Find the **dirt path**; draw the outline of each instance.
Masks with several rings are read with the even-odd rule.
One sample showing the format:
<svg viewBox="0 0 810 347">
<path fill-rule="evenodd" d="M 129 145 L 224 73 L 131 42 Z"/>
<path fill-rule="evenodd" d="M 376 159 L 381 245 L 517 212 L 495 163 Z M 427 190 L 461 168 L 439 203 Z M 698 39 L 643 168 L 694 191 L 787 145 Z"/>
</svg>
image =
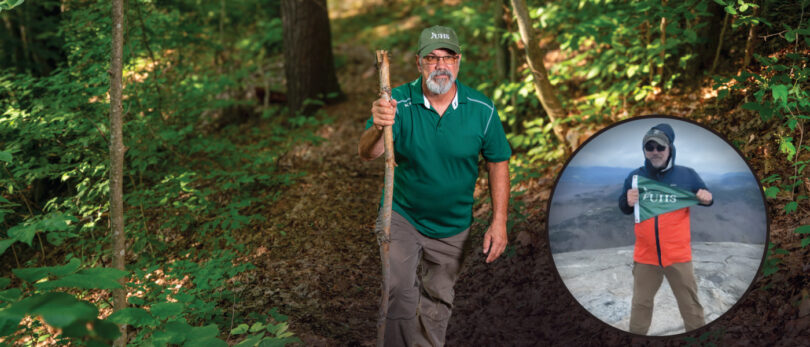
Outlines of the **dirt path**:
<svg viewBox="0 0 810 347">
<path fill-rule="evenodd" d="M 382 161 L 362 162 L 356 154 L 356 142 L 368 115 L 368 105 L 375 96 L 374 91 L 364 86 L 373 82 L 373 67 L 367 62 L 351 61 L 340 75 L 341 88 L 347 95 L 347 101 L 325 108 L 333 123 L 322 126 L 316 134 L 326 140 L 317 145 L 309 144 L 300 145 L 282 159 L 279 166 L 294 172 L 305 171 L 306 175 L 298 180 L 266 214 L 267 224 L 254 239 L 261 243 L 251 260 L 257 267 L 254 284 L 244 298 L 244 310 L 263 312 L 273 307 L 290 316 L 291 329 L 308 345 L 373 345 L 375 334 L 375 320 L 380 290 L 380 276 L 378 248 L 372 229 L 383 180 L 383 165 Z M 350 54 L 348 59 L 361 60 L 369 58 L 360 53 Z M 370 67 L 372 76 L 367 76 Z"/>
</svg>

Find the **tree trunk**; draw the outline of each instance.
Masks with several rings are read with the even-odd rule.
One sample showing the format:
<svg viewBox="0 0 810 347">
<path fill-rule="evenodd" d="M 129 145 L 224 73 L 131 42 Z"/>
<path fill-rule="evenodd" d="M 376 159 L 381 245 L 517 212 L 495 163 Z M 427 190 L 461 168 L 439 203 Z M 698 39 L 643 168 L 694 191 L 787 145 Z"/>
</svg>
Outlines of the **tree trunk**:
<svg viewBox="0 0 810 347">
<path fill-rule="evenodd" d="M 641 29 L 644 40 L 645 53 L 645 57 L 648 61 L 648 77 L 650 85 L 653 85 L 654 82 L 655 60 L 649 53 L 650 47 L 652 43 L 652 28 L 649 20 L 645 20 L 641 25 Z"/>
<path fill-rule="evenodd" d="M 30 55 L 31 51 L 29 47 L 29 42 L 27 33 L 27 29 L 25 24 L 26 22 L 25 10 L 21 9 L 19 19 L 18 29 L 20 34 L 21 45 L 22 43 L 23 59 L 26 61 L 30 61 L 31 59 Z"/>
<path fill-rule="evenodd" d="M 505 0 L 494 0 L 495 14 L 494 13 L 495 28 L 495 51 L 497 79 L 503 81 L 509 77 L 509 71 L 510 55 L 509 44 L 511 40 L 503 41 L 503 34 L 508 32 L 506 8 L 509 7 Z"/>
<path fill-rule="evenodd" d="M 511 38 L 506 40 L 503 39 L 503 34 L 507 33 L 511 33 L 511 14 L 509 10 L 509 0 L 494 0 L 495 13 L 494 18 L 496 31 L 494 41 L 496 56 L 496 75 L 499 81 L 507 81 L 511 83 L 515 83 L 515 73 L 516 55 Z M 522 121 L 520 118 L 520 113 L 515 113 L 515 119 L 511 126 L 510 131 L 514 133 L 519 132 Z M 513 106 L 516 104 L 516 94 L 513 92 L 510 98 Z"/>
<path fill-rule="evenodd" d="M 122 134 L 123 117 L 122 112 L 122 68 L 123 34 L 124 17 L 123 12 L 123 0 L 113 0 L 112 13 L 113 20 L 111 66 L 110 71 L 110 163 L 110 215 L 113 246 L 113 267 L 120 270 L 125 270 L 125 241 L 123 207 L 123 174 L 124 148 Z M 115 312 L 126 308 L 125 278 L 118 281 L 123 287 L 113 291 L 113 308 Z M 115 346 L 125 346 L 127 341 L 126 325 L 120 325 L 121 336 L 115 342 Z"/>
<path fill-rule="evenodd" d="M 9 37 L 13 37 L 14 35 L 13 27 L 8 15 L 0 15 L 0 19 L 1 17 L 8 33 Z M 19 49 L 12 48 L 10 54 L 13 67 L 14 66 L 18 66 L 19 57 Z"/>
<path fill-rule="evenodd" d="M 331 41 L 330 24 L 325 0 L 282 0 L 281 5 L 283 32 L 285 72 L 287 84 L 287 95 L 289 108 L 292 116 L 299 112 L 306 114 L 311 114 L 318 108 L 317 104 L 304 101 L 311 99 L 330 101 L 341 99 L 343 95 L 340 89 L 335 72 Z"/>
<path fill-rule="evenodd" d="M 662 16 L 660 23 L 660 29 L 661 35 L 660 39 L 661 43 L 660 64 L 658 67 L 658 75 L 660 79 L 662 90 L 664 86 L 664 69 L 666 54 L 666 47 L 665 49 L 666 41 L 666 31 L 667 21 L 666 17 Z M 662 7 L 666 8 L 667 0 L 662 0 Z"/>
<path fill-rule="evenodd" d="M 757 24 L 751 22 L 749 29 L 748 36 L 746 42 L 745 54 L 744 59 L 743 65 L 740 71 L 745 71 L 750 63 L 753 52 L 755 48 L 756 30 Z M 753 13 L 753 17 L 759 16 L 760 12 L 760 7 L 755 8 Z"/>
<path fill-rule="evenodd" d="M 224 25 L 226 13 L 226 5 L 225 0 L 220 0 L 220 8 L 218 28 L 218 36 L 219 46 L 215 54 L 215 63 L 219 74 L 223 74 L 223 68 L 225 64 L 225 46 L 226 44 L 224 36 Z"/>
<path fill-rule="evenodd" d="M 723 6 L 711 1 L 708 5 L 707 11 L 712 15 L 703 19 L 707 24 L 696 33 L 701 37 L 708 38 L 705 42 L 697 45 L 698 49 L 696 51 L 698 56 L 694 63 L 692 71 L 690 70 L 692 74 L 703 73 L 710 69 L 716 48 L 719 43 L 717 34 L 722 30 L 725 11 Z"/>
<path fill-rule="evenodd" d="M 571 150 L 569 143 L 566 139 L 567 126 L 560 121 L 567 115 L 556 95 L 553 87 L 548 79 L 546 70 L 543 64 L 544 53 L 536 39 L 532 29 L 525 0 L 511 0 L 512 7 L 516 17 L 520 34 L 525 47 L 526 57 L 529 67 L 533 74 L 535 90 L 536 94 L 548 116 L 550 122 L 555 123 L 553 126 L 553 131 L 560 142 L 565 145 L 565 154 L 570 154 Z M 575 141 L 570 143 L 575 145 Z"/>
<path fill-rule="evenodd" d="M 715 53 L 711 68 L 710 69 L 709 76 L 713 75 L 715 71 L 719 61 L 720 55 L 721 49 L 722 51 L 723 42 L 726 30 L 728 26 L 729 15 L 727 12 L 724 17 L 723 24 L 722 28 L 720 32 L 718 42 Z"/>
</svg>

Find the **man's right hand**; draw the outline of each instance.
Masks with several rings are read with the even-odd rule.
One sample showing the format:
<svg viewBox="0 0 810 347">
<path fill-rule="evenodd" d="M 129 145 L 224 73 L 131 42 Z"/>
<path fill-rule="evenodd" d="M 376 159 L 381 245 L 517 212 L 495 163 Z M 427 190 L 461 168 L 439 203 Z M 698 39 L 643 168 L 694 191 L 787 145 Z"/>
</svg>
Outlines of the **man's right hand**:
<svg viewBox="0 0 810 347">
<path fill-rule="evenodd" d="M 371 109 L 373 118 L 373 123 L 377 130 L 382 130 L 384 126 L 394 125 L 396 110 L 396 100 L 392 99 L 389 102 L 381 98 L 374 101 Z"/>
<path fill-rule="evenodd" d="M 628 206 L 633 206 L 637 203 L 639 195 L 638 190 L 639 189 L 628 189 L 627 192 L 627 202 Z"/>
<path fill-rule="evenodd" d="M 385 150 L 382 130 L 384 126 L 389 126 L 394 124 L 396 112 L 396 100 L 392 99 L 389 102 L 381 98 L 374 101 L 372 105 L 372 116 L 373 126 L 365 130 L 361 136 L 358 146 L 358 152 L 361 158 L 365 160 L 371 160 L 376 158 L 383 154 Z"/>
</svg>

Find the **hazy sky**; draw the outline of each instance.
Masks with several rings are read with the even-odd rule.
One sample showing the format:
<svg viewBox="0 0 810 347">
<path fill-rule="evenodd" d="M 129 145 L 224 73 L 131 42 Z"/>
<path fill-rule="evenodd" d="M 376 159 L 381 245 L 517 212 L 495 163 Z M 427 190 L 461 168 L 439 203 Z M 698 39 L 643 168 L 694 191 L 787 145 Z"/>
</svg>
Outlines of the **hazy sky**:
<svg viewBox="0 0 810 347">
<path fill-rule="evenodd" d="M 642 143 L 643 136 L 652 127 L 661 123 L 667 123 L 673 128 L 675 135 L 674 146 L 676 150 L 675 164 L 690 167 L 699 172 L 714 173 L 739 172 L 750 172 L 748 167 L 736 151 L 726 142 L 712 132 L 691 123 L 670 118 L 639 118 L 628 122 L 620 124 L 600 133 L 590 140 L 574 157 L 568 165 L 573 166 L 606 166 L 611 167 L 634 168 L 641 166 L 644 162 Z"/>
</svg>

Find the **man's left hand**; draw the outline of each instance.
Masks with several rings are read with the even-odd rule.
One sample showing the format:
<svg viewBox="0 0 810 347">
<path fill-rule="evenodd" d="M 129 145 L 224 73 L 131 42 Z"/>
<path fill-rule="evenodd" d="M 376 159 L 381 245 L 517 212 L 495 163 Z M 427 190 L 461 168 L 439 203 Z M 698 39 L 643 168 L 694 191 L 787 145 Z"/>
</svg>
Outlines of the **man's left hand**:
<svg viewBox="0 0 810 347">
<path fill-rule="evenodd" d="M 712 193 L 707 190 L 703 189 L 699 189 L 696 194 L 696 196 L 700 203 L 704 205 L 707 205 L 711 203 L 713 198 L 712 197 Z"/>
<path fill-rule="evenodd" d="M 507 235 L 505 223 L 492 223 L 484 236 L 483 247 L 483 253 L 488 255 L 485 263 L 490 263 L 497 259 L 502 254 L 506 247 L 507 243 Z"/>
</svg>

